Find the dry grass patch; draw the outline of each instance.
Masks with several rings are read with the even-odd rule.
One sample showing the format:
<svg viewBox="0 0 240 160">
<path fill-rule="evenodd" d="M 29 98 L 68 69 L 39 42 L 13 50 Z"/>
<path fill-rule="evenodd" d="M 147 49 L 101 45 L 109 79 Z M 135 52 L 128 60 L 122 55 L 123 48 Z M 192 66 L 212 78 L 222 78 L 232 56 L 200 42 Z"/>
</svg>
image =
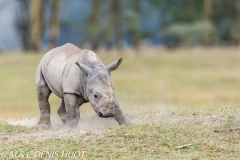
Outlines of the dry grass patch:
<svg viewBox="0 0 240 160">
<path fill-rule="evenodd" d="M 196 111 L 192 110 L 183 110 L 162 108 L 151 112 L 137 112 L 133 116 L 138 124 L 130 127 L 115 127 L 104 129 L 95 129 L 88 131 L 81 131 L 77 130 L 73 131 L 49 130 L 50 131 L 40 130 L 30 133 L 27 131 L 25 135 L 29 135 L 31 141 L 27 141 L 20 136 L 25 134 L 25 130 L 18 130 L 19 139 L 11 142 L 6 143 L 0 148 L 0 152 L 13 150 L 26 152 L 31 151 L 84 151 L 84 158 L 89 159 L 237 159 L 240 155 L 239 151 L 240 143 L 240 133 L 231 131 L 240 126 L 240 107 L 233 109 L 227 108 L 213 111 L 207 110 Z M 2 137 L 7 134 L 1 133 Z M 60 159 L 66 159 L 62 157 L 57 157 Z M 41 137 L 46 137 L 42 139 Z"/>
</svg>

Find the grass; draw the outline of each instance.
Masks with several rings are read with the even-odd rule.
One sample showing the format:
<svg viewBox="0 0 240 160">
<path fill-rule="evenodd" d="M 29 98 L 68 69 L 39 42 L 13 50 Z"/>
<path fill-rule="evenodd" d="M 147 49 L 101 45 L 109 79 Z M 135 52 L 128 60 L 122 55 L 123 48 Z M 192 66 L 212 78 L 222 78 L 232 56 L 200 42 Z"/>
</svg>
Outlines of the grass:
<svg viewBox="0 0 240 160">
<path fill-rule="evenodd" d="M 0 131 L 1 135 L 6 135 L 18 133 L 22 132 L 26 133 L 29 132 L 36 131 L 39 129 L 37 128 L 32 128 L 20 126 L 15 126 L 11 125 L 6 122 L 2 121 L 0 121 Z"/>
<path fill-rule="evenodd" d="M 238 159 L 240 156 L 240 133 L 236 132 L 231 132 L 231 129 L 239 127 L 240 123 L 240 110 L 239 106 L 240 102 L 240 59 L 239 48 L 196 48 L 192 49 L 185 49 L 171 50 L 157 49 L 142 50 L 135 54 L 129 53 L 130 51 L 126 51 L 123 53 L 111 51 L 107 54 L 103 51 L 96 52 L 105 64 L 108 64 L 122 56 L 124 57 L 123 63 L 112 75 L 112 80 L 117 98 L 125 113 L 135 118 L 138 124 L 130 127 L 118 127 L 101 130 L 93 130 L 80 134 L 74 138 L 68 137 L 62 138 L 54 137 L 40 141 L 34 139 L 26 141 L 20 137 L 18 141 L 14 141 L 0 146 L 0 154 L 5 151 L 9 152 L 14 150 L 27 152 L 32 151 L 85 151 L 82 159 Z M 0 56 L 0 87 L 2 92 L 0 92 L 0 116 L 2 119 L 0 122 L 0 136 L 2 143 L 7 136 L 12 136 L 41 132 L 43 130 L 18 126 L 13 126 L 3 122 L 7 118 L 14 118 L 29 117 L 39 115 L 37 100 L 35 92 L 35 71 L 40 60 L 43 54 L 20 54 L 14 55 L 4 54 Z M 57 97 L 52 95 L 50 100 L 52 107 L 52 114 L 56 114 L 60 101 Z M 81 108 L 81 114 L 94 114 L 89 104 L 85 104 Z M 192 145 L 178 149 L 174 148 L 186 144 Z M 60 159 L 68 159 L 65 157 L 56 157 Z"/>
<path fill-rule="evenodd" d="M 210 108 L 235 107 L 240 104 L 240 82 L 240 57 L 237 48 L 211 48 L 209 49 L 184 49 L 169 51 L 162 50 L 156 51 L 144 51 L 141 56 L 134 54 L 129 54 L 121 55 L 110 52 L 111 57 L 101 51 L 97 52 L 105 64 L 108 64 L 122 56 L 124 57 L 123 62 L 119 69 L 112 74 L 112 80 L 118 100 L 123 106 L 146 105 L 158 103 L 167 103 L 170 105 L 181 108 Z M 39 114 L 37 100 L 35 92 L 35 71 L 40 60 L 43 54 L 25 54 L 21 55 L 17 55 L 1 55 L 0 60 L 0 75 L 1 79 L 0 88 L 4 91 L 0 93 L 0 107 L 1 111 L 0 116 L 4 118 L 13 118 L 18 117 L 33 116 Z M 52 113 L 55 113 L 60 103 L 58 98 L 51 95 Z M 84 112 L 93 113 L 90 105 L 85 105 L 80 109 Z"/>
<path fill-rule="evenodd" d="M 240 55 L 237 53 L 239 48 L 211 48 L 207 49 L 182 49 L 170 51 L 166 50 L 142 50 L 140 56 L 135 54 L 114 54 L 114 51 L 107 54 L 102 51 L 96 52 L 106 65 L 122 56 L 124 57 L 122 65 L 112 75 L 112 80 L 119 103 L 126 109 L 130 106 L 149 105 L 159 103 L 166 103 L 172 106 L 183 108 L 190 108 L 195 109 L 208 108 L 237 107 L 240 103 L 240 82 Z M 0 88 L 3 90 L 0 93 L 0 107 L 1 111 L 0 116 L 3 118 L 12 118 L 39 115 L 37 100 L 35 90 L 35 71 L 40 60 L 43 54 L 19 54 L 17 55 L 1 55 L 0 60 L 0 75 L 1 79 Z M 52 113 L 56 113 L 60 101 L 56 96 L 51 96 Z M 89 105 L 85 105 L 80 109 L 84 112 L 94 113 Z"/>
<path fill-rule="evenodd" d="M 240 117 L 234 118 L 235 113 L 240 111 L 240 107 L 233 109 L 228 109 L 211 111 L 201 110 L 203 111 L 181 110 L 174 109 L 170 110 L 164 110 L 145 114 L 141 113 L 140 117 L 145 120 L 145 124 L 141 124 L 128 127 L 120 127 L 105 129 L 103 133 L 102 130 L 92 130 L 80 135 L 76 138 L 69 137 L 67 138 L 51 138 L 43 141 L 37 142 L 33 140 L 26 142 L 20 140 L 0 147 L 0 152 L 9 151 L 22 151 L 26 153 L 30 151 L 34 152 L 43 151 L 65 152 L 69 151 L 74 152 L 84 152 L 84 156 L 83 159 L 238 159 L 240 155 L 239 149 L 240 145 L 240 133 L 229 132 L 229 129 L 238 126 Z M 185 145 L 186 144 L 192 144 L 189 146 L 176 149 L 177 146 Z M 67 159 L 66 157 L 62 157 L 58 154 L 58 158 L 63 159 Z M 149 117 L 155 118 L 152 120 L 148 120 Z"/>
</svg>

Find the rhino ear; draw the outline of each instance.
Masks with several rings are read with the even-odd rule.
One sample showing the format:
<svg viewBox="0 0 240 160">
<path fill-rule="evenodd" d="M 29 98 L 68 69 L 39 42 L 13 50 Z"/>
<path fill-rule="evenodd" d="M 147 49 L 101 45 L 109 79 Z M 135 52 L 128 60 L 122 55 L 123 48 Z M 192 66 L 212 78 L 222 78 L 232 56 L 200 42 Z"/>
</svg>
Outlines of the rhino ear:
<svg viewBox="0 0 240 160">
<path fill-rule="evenodd" d="M 77 62 L 75 64 L 81 68 L 86 74 L 91 75 L 92 75 L 94 71 L 93 70 L 93 69 L 81 63 Z"/>
<path fill-rule="evenodd" d="M 106 66 L 106 70 L 110 73 L 112 71 L 116 70 L 119 66 L 121 63 L 123 58 L 120 58 L 120 59 Z"/>
</svg>

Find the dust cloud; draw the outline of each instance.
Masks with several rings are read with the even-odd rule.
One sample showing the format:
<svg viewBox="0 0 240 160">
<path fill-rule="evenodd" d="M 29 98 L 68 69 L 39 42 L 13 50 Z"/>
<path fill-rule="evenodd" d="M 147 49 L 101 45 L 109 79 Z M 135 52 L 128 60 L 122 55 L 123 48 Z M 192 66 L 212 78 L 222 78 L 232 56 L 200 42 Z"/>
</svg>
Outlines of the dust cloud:
<svg viewBox="0 0 240 160">
<path fill-rule="evenodd" d="M 81 137 L 81 135 L 85 135 L 89 130 L 96 135 L 101 135 L 105 132 L 104 128 L 115 127 L 119 126 L 115 119 L 111 118 L 100 118 L 96 115 L 89 115 L 81 116 L 78 125 L 76 129 L 66 129 L 63 124 L 59 117 L 57 115 L 53 115 L 52 117 L 51 115 L 51 120 L 52 128 L 48 129 L 42 129 L 37 131 L 24 133 L 26 132 L 21 132 L 14 135 L 4 135 L 4 136 L 3 140 L 0 140 L 0 145 L 3 144 L 9 143 L 20 140 L 28 142 L 31 140 L 38 141 L 42 141 L 51 138 L 67 138 L 72 137 L 70 138 L 77 139 L 82 138 L 87 141 L 88 137 Z M 40 118 L 36 116 L 36 117 L 27 118 L 15 119 L 8 119 L 3 121 L 5 121 L 9 124 L 15 126 L 22 126 L 31 128 L 32 127 L 36 127 L 36 125 L 39 119 Z"/>
<path fill-rule="evenodd" d="M 132 122 L 132 124 L 143 124 L 156 123 L 160 121 L 166 121 L 167 117 L 169 117 L 169 114 L 167 110 L 168 106 L 162 103 L 159 103 L 154 105 L 148 106 L 129 106 L 125 105 L 125 115 L 126 119 Z M 101 118 L 94 114 L 85 113 L 81 113 L 79 122 L 78 123 L 77 130 L 85 131 L 88 130 L 101 129 L 119 126 L 115 119 L 113 118 Z M 39 119 L 39 115 L 35 117 L 24 118 L 16 119 L 8 119 L 6 120 L 8 124 L 15 126 L 36 127 L 36 125 Z M 65 127 L 64 126 L 61 120 L 58 115 L 51 115 L 51 119 L 52 129 L 55 130 L 60 130 Z"/>
<path fill-rule="evenodd" d="M 100 118 L 96 115 L 89 115 L 87 116 L 81 117 L 78 124 L 77 129 L 82 130 L 88 130 L 99 129 L 113 127 L 119 126 L 118 125 L 114 118 Z M 27 118 L 15 119 L 9 119 L 7 120 L 8 124 L 15 126 L 16 126 L 35 127 L 39 119 L 40 118 L 36 116 L 36 117 Z M 59 117 L 56 115 L 51 117 L 51 122 L 53 130 L 54 129 L 59 129 L 63 128 L 63 124 Z"/>
<path fill-rule="evenodd" d="M 125 115 L 126 119 L 131 121 L 134 124 L 145 124 L 154 123 L 155 121 L 159 121 L 160 119 L 165 120 L 167 115 L 166 112 L 166 105 L 160 104 L 155 104 L 157 105 L 147 107 L 145 106 L 136 106 L 126 107 L 132 109 L 125 110 Z M 78 125 L 76 129 L 84 131 L 87 130 L 101 129 L 119 126 L 115 119 L 113 118 L 101 118 L 99 117 L 95 114 L 84 114 L 84 113 L 80 115 L 80 119 Z M 39 119 L 39 115 L 35 117 L 24 118 L 18 119 L 10 119 L 6 120 L 8 124 L 16 126 L 35 127 Z M 61 129 L 64 127 L 62 122 L 58 115 L 51 115 L 51 119 L 52 129 L 55 130 Z M 157 113 L 158 113 L 158 118 L 153 116 Z M 148 114 L 150 113 L 155 113 L 153 114 Z"/>
</svg>

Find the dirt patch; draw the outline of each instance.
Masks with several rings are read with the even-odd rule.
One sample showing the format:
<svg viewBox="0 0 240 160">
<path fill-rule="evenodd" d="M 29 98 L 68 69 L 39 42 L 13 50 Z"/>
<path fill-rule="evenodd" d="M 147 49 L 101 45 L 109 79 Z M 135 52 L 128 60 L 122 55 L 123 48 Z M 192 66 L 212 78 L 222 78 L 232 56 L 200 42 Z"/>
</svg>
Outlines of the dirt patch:
<svg viewBox="0 0 240 160">
<path fill-rule="evenodd" d="M 59 117 L 55 116 L 52 116 L 51 121 L 52 125 L 52 129 L 39 129 L 38 131 L 34 132 L 24 132 L 8 135 L 1 135 L 0 140 L 0 144 L 4 144 L 11 143 L 15 141 L 21 141 L 30 142 L 37 141 L 35 142 L 41 141 L 52 138 L 69 138 L 78 139 L 82 138 L 82 135 L 87 134 L 90 130 L 92 134 L 100 135 L 106 132 L 106 131 L 102 129 L 112 127 L 117 127 L 118 123 L 112 118 L 105 118 L 107 119 L 97 117 L 96 115 L 93 116 L 86 116 L 80 119 L 79 123 L 76 129 L 69 129 L 67 130 L 63 128 L 63 125 Z M 22 126 L 32 128 L 30 127 L 35 127 L 38 121 L 39 117 L 32 117 L 32 118 L 10 119 L 6 120 L 8 124 L 16 126 Z M 83 140 L 87 140 L 85 137 Z"/>
<path fill-rule="evenodd" d="M 13 135 L 9 135 L 1 136 L 0 140 L 1 138 L 0 144 L 4 144 L 9 143 L 16 141 L 24 141 L 28 143 L 28 142 L 33 141 L 42 141 L 46 139 L 53 138 L 60 138 L 69 137 L 78 138 L 80 134 L 81 135 L 85 133 L 86 133 L 86 131 L 82 131 L 78 130 L 70 131 L 52 130 L 41 130 L 41 131 L 29 133 L 18 133 Z"/>
<path fill-rule="evenodd" d="M 157 109 L 150 111 L 135 111 L 133 115 L 126 115 L 127 119 L 129 119 L 135 124 L 155 124 L 168 125 L 181 123 L 182 124 L 196 125 L 200 125 L 212 127 L 219 127 L 220 131 L 222 125 L 232 121 L 239 121 L 240 119 L 239 110 L 234 109 L 230 109 L 222 111 L 206 112 L 189 112 L 179 111 L 178 109 L 170 108 L 165 108 L 160 105 Z M 63 125 L 59 117 L 56 115 L 51 117 L 52 128 L 47 130 L 45 129 L 40 129 L 34 132 L 24 132 L 16 133 L 9 135 L 0 135 L 0 144 L 12 143 L 12 142 L 20 140 L 23 141 L 32 141 L 30 142 L 38 141 L 42 141 L 46 139 L 53 138 L 63 138 L 84 139 L 89 136 L 85 136 L 90 130 L 92 134 L 100 135 L 107 132 L 106 128 L 113 127 L 119 127 L 118 123 L 112 118 L 100 118 L 96 115 L 82 115 L 78 124 L 77 128 L 73 130 L 64 130 Z M 8 124 L 16 126 L 35 127 L 38 121 L 39 117 L 31 117 L 33 118 L 10 119 L 6 120 Z M 239 134 L 240 133 L 239 129 L 228 130 L 228 134 L 229 133 Z"/>
<path fill-rule="evenodd" d="M 85 116 L 80 118 L 77 128 L 79 130 L 87 130 L 100 129 L 105 128 L 118 126 L 118 123 L 112 118 L 100 118 L 96 115 L 91 115 L 93 116 Z M 33 117 L 29 118 L 13 119 L 9 119 L 7 120 L 8 124 L 10 124 L 16 126 L 16 125 L 28 127 L 35 127 L 39 119 L 39 117 Z M 52 128 L 61 130 L 63 126 L 63 124 L 59 117 L 57 116 L 52 116 L 51 119 Z"/>
</svg>

